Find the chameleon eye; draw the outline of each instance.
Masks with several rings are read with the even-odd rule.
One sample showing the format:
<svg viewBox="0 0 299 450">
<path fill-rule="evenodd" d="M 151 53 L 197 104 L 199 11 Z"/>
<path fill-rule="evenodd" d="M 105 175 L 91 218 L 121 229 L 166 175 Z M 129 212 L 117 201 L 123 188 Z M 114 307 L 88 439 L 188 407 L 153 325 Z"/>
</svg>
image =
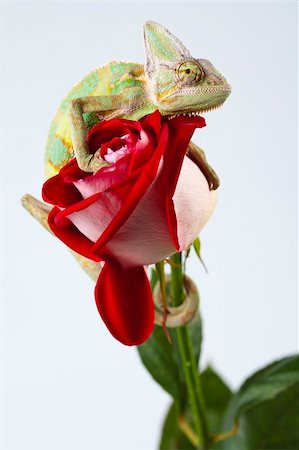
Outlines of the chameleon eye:
<svg viewBox="0 0 299 450">
<path fill-rule="evenodd" d="M 177 69 L 177 75 L 180 82 L 186 85 L 194 85 L 202 81 L 205 75 L 203 70 L 199 64 L 197 62 L 193 61 L 185 61 L 180 64 Z"/>
</svg>

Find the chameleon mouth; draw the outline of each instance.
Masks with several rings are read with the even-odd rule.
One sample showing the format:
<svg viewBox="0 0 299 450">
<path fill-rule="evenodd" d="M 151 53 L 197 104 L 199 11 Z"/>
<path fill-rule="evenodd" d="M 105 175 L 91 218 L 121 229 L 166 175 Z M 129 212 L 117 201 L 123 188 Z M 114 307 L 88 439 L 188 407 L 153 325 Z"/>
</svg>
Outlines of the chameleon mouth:
<svg viewBox="0 0 299 450">
<path fill-rule="evenodd" d="M 170 115 L 167 115 L 167 119 L 169 120 L 179 116 L 190 116 L 188 117 L 195 116 L 199 116 L 203 113 L 211 111 L 216 109 L 223 105 L 224 101 L 223 102 L 215 104 L 216 105 L 208 106 L 204 107 L 199 110 L 195 111 L 178 112 Z"/>
</svg>

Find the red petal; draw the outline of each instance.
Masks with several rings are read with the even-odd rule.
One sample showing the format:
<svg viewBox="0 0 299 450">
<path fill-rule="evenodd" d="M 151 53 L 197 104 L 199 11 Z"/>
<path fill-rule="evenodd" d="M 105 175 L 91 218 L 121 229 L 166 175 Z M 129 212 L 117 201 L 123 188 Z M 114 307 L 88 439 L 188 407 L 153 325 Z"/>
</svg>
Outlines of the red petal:
<svg viewBox="0 0 299 450">
<path fill-rule="evenodd" d="M 94 243 L 86 237 L 66 218 L 64 218 L 64 226 L 57 226 L 55 219 L 61 212 L 58 207 L 54 207 L 49 214 L 48 218 L 48 222 L 51 229 L 55 235 L 71 249 L 76 252 L 92 260 L 97 261 L 101 261 L 100 257 L 92 253 L 92 250 Z"/>
<path fill-rule="evenodd" d="M 90 175 L 90 173 L 82 171 L 78 166 L 76 159 L 74 157 L 68 164 L 63 167 L 57 175 L 50 178 L 44 183 L 42 190 L 42 196 L 44 201 L 62 207 L 67 207 L 83 199 L 80 193 L 77 189 L 72 183 L 72 179 L 82 179 Z"/>
<path fill-rule="evenodd" d="M 128 133 L 128 128 L 134 131 L 138 132 L 139 128 L 139 123 L 134 121 L 123 119 L 119 119 L 115 118 L 107 121 L 102 121 L 92 127 L 89 131 L 87 135 L 87 140 L 89 148 L 91 153 L 94 153 L 104 143 L 116 137 L 120 137 Z"/>
<path fill-rule="evenodd" d="M 164 155 L 164 162 L 163 173 L 161 176 L 161 181 L 164 185 L 166 197 L 166 209 L 170 233 L 174 244 L 178 252 L 180 247 L 177 232 L 177 220 L 173 201 L 173 197 L 181 169 L 188 145 L 196 128 L 200 128 L 205 126 L 205 120 L 201 117 L 192 117 L 180 116 L 168 121 L 169 129 L 169 139 L 167 147 L 167 150 Z"/>
<path fill-rule="evenodd" d="M 102 318 L 112 335 L 121 342 L 126 345 L 139 345 L 149 338 L 154 326 L 154 307 L 151 288 L 147 276 L 143 267 L 139 267 L 131 269 L 123 269 L 119 264 L 111 262 L 105 264 L 99 276 L 95 289 L 95 297 L 98 310 Z"/>
<path fill-rule="evenodd" d="M 159 111 L 157 109 L 156 111 L 143 117 L 140 121 L 142 128 L 143 129 L 148 131 L 146 132 L 151 132 L 153 137 L 157 139 L 160 135 L 161 131 L 162 119 L 163 119 Z"/>
<path fill-rule="evenodd" d="M 101 235 L 95 244 L 94 251 L 100 253 L 101 248 L 108 242 L 123 224 L 130 216 L 155 178 L 158 169 L 159 163 L 165 149 L 167 143 L 168 133 L 168 128 L 164 125 L 162 128 L 159 144 L 154 154 L 149 162 L 144 167 L 139 177 L 134 184 L 131 184 L 131 190 L 129 193 L 126 188 L 122 192 L 118 185 L 112 186 L 111 190 L 118 188 L 118 195 L 122 198 L 123 202 L 122 206 L 110 223 L 106 229 Z M 137 170 L 133 176 L 132 174 L 132 181 L 134 177 L 139 174 Z"/>
</svg>

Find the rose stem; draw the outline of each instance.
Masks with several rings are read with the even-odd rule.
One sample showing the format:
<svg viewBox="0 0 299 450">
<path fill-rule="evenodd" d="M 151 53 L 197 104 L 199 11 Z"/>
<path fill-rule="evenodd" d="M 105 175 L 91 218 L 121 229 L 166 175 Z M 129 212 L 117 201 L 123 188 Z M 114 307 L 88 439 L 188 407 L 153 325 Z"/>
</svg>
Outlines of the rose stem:
<svg viewBox="0 0 299 450">
<path fill-rule="evenodd" d="M 168 329 L 166 325 L 166 320 L 168 311 L 167 308 L 167 297 L 166 286 L 164 261 L 159 261 L 161 262 L 156 263 L 156 269 L 158 276 L 158 277 L 160 284 L 160 289 L 162 298 L 163 308 L 163 320 L 162 327 L 165 335 L 170 343 L 172 343 L 171 336 Z"/>
<path fill-rule="evenodd" d="M 184 326 L 175 328 L 178 342 L 178 348 L 183 367 L 183 370 L 187 387 L 187 391 L 189 396 L 193 412 L 194 419 L 194 423 L 198 437 L 199 444 L 198 448 L 203 449 L 207 447 L 209 437 L 208 428 L 202 391 L 199 374 L 194 355 L 190 333 L 188 327 Z M 171 266 L 171 279 L 172 297 L 173 305 L 177 306 L 183 302 L 183 277 L 181 253 L 177 253 L 170 258 L 175 264 Z"/>
</svg>

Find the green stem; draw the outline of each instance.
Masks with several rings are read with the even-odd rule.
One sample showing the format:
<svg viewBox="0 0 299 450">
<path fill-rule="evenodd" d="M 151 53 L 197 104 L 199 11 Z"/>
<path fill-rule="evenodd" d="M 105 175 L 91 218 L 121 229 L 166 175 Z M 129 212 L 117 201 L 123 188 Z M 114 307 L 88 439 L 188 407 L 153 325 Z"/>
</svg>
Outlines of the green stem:
<svg viewBox="0 0 299 450">
<path fill-rule="evenodd" d="M 176 328 L 176 332 L 178 344 L 178 348 L 181 360 L 188 393 L 193 413 L 195 427 L 199 442 L 198 449 L 203 449 L 207 448 L 209 436 L 205 408 L 199 374 L 193 350 L 190 333 L 188 327 L 185 326 Z M 170 258 L 175 263 L 171 268 L 171 277 L 172 297 L 173 305 L 177 306 L 182 303 L 184 294 L 183 287 L 183 278 L 181 253 L 177 253 Z"/>
</svg>

